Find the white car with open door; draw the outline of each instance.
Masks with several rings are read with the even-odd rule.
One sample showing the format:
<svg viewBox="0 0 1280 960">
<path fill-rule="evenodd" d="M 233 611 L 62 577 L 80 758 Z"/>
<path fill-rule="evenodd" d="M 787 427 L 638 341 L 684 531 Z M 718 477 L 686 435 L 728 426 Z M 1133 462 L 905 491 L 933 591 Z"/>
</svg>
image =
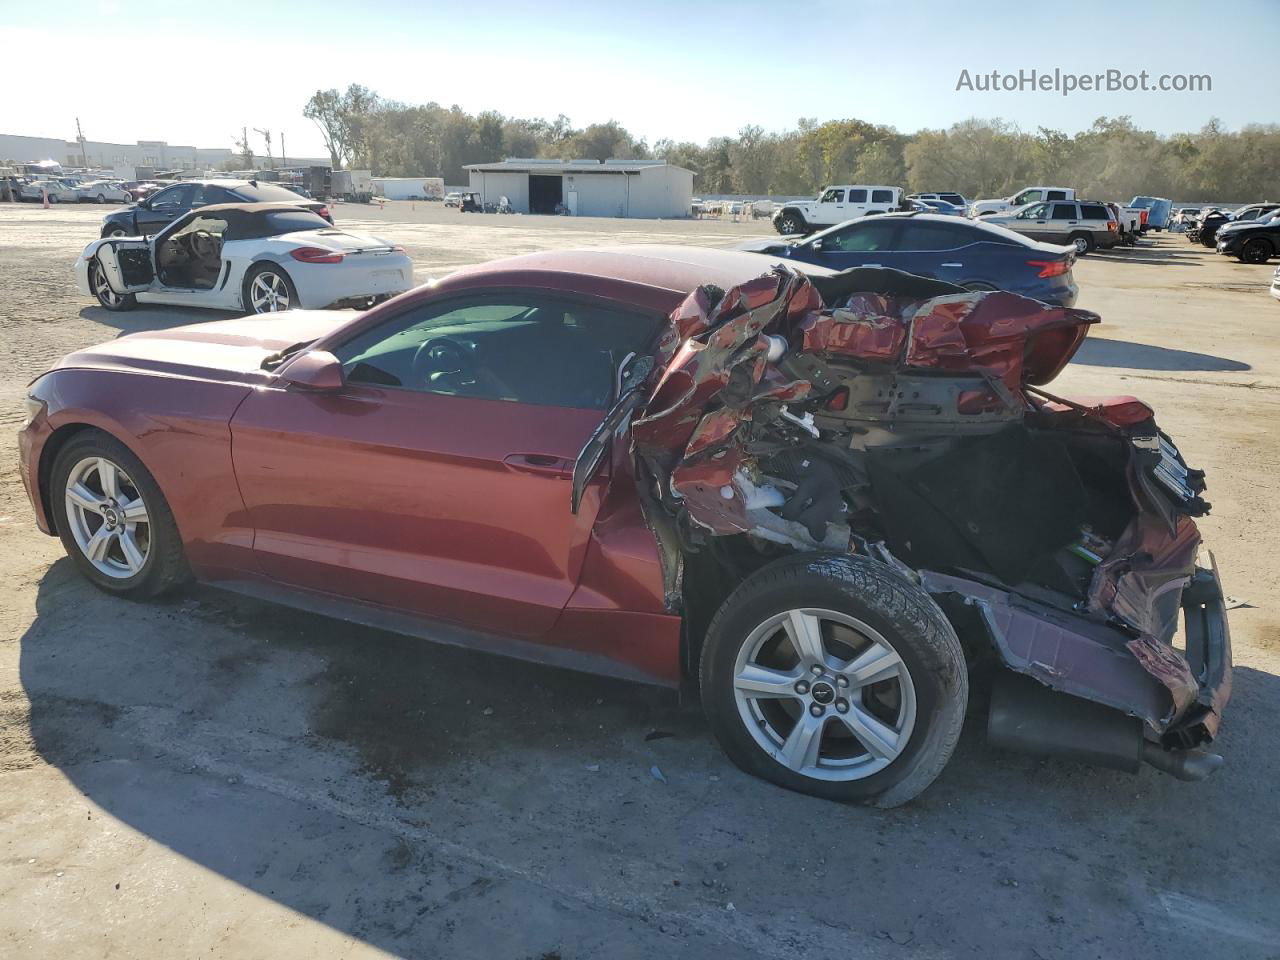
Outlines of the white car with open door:
<svg viewBox="0 0 1280 960">
<path fill-rule="evenodd" d="M 312 211 L 284 203 L 214 204 L 191 210 L 151 237 L 108 237 L 89 243 L 75 265 L 78 288 L 110 310 L 132 309 L 138 302 L 267 313 L 293 308 L 366 307 L 413 287 L 413 267 L 403 248 L 372 237 L 350 233 L 337 228 Z"/>
</svg>

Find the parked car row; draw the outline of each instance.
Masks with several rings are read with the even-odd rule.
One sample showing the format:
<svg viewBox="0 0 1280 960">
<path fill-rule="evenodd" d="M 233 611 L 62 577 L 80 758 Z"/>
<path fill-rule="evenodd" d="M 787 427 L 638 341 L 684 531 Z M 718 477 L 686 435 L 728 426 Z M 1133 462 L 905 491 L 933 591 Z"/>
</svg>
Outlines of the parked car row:
<svg viewBox="0 0 1280 960">
<path fill-rule="evenodd" d="M 46 197 L 50 203 L 77 203 L 82 202 L 111 203 L 129 203 L 133 198 L 120 181 L 102 179 L 98 180 L 77 181 L 70 178 L 35 178 L 8 176 L 7 180 L 14 199 L 21 202 L 42 202 Z"/>
<path fill-rule="evenodd" d="M 1280 254 L 1280 204 L 1275 201 L 1249 204 L 1230 211 L 1209 207 L 1186 219 L 1186 234 L 1189 242 L 1199 244 L 1248 263 L 1263 263 Z"/>
</svg>

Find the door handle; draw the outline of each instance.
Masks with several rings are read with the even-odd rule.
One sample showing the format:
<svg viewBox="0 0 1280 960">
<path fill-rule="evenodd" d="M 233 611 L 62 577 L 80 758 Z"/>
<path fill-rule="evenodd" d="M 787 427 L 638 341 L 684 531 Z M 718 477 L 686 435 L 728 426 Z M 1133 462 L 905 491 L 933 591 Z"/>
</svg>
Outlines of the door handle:
<svg viewBox="0 0 1280 960">
<path fill-rule="evenodd" d="M 940 264 L 940 266 L 945 267 L 954 268 L 958 268 L 963 266 L 963 264 L 958 262 L 949 262 Z"/>
<path fill-rule="evenodd" d="M 884 266 L 879 263 L 867 263 L 861 265 L 864 267 L 871 267 L 880 268 Z"/>
<path fill-rule="evenodd" d="M 511 454 L 504 458 L 504 464 L 514 470 L 525 473 L 567 479 L 571 476 L 573 464 L 570 460 L 552 455 L 535 453 Z"/>
</svg>

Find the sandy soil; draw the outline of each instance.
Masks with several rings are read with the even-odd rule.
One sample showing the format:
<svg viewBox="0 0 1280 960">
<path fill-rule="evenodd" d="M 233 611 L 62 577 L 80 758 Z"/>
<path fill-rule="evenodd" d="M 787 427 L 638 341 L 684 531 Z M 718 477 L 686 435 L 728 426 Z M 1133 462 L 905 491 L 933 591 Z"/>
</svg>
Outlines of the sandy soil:
<svg viewBox="0 0 1280 960">
<path fill-rule="evenodd" d="M 1214 513 L 1201 525 L 1242 608 L 1232 612 L 1236 690 L 1219 745 L 1227 766 L 1206 784 L 1182 784 L 1147 768 L 1135 776 L 997 753 L 986 746 L 975 714 L 947 771 L 917 803 L 888 813 L 794 796 L 741 774 L 720 755 L 696 709 L 659 690 L 531 666 L 361 629 L 195 587 L 160 604 L 139 605 L 100 595 L 78 578 L 56 542 L 36 532 L 11 459 L 0 464 L 0 663 L 0 956 L 27 957 L 448 957 L 524 958 L 733 957 L 1280 957 L 1280 844 L 1275 787 L 1280 780 L 1280 618 L 1273 542 L 1279 528 L 1280 305 L 1265 295 L 1270 269 L 1231 262 L 1164 235 L 1138 250 L 1088 257 L 1077 269 L 1082 301 L 1106 320 L 1054 388 L 1080 394 L 1136 393 L 1153 403 L 1192 464 L 1208 470 Z M 190 321 L 164 308 L 110 315 L 74 292 L 70 263 L 96 232 L 102 209 L 0 205 L 0 422 L 15 430 L 25 383 L 67 351 L 138 329 Z M 762 225 L 476 216 L 405 202 L 378 208 L 337 207 L 337 219 L 405 244 L 424 279 L 471 261 L 551 247 L 642 241 L 729 244 L 763 232 Z"/>
</svg>

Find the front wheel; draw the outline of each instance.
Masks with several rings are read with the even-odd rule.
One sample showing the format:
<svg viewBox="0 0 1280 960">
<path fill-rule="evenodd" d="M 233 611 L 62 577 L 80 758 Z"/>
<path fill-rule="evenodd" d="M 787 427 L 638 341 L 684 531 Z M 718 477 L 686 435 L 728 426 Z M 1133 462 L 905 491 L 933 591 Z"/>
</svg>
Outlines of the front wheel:
<svg viewBox="0 0 1280 960">
<path fill-rule="evenodd" d="M 1240 250 L 1239 257 L 1241 262 L 1256 264 L 1266 263 L 1274 253 L 1272 247 L 1265 239 L 1256 238 L 1247 242 Z"/>
<path fill-rule="evenodd" d="M 59 452 L 52 471 L 51 506 L 57 513 L 56 527 L 65 549 L 87 579 L 109 593 L 135 598 L 153 597 L 187 579 L 187 568 L 178 529 L 161 490 L 145 466 L 124 444 L 107 434 L 91 429 L 72 438 Z"/>
<path fill-rule="evenodd" d="M 123 311 L 133 309 L 137 304 L 136 296 L 132 294 L 117 294 L 110 286 L 105 275 L 105 271 L 99 258 L 95 256 L 89 265 L 88 279 L 90 290 L 104 308 L 113 311 Z"/>
<path fill-rule="evenodd" d="M 869 801 L 886 808 L 906 803 L 935 780 L 953 752 L 963 721 L 969 689 L 964 655 L 951 624 L 926 593 L 883 564 L 862 557 L 807 554 L 776 561 L 751 576 L 726 600 L 709 627 L 700 662 L 701 695 L 711 728 L 730 759 L 743 770 L 790 789 L 828 799 Z"/>
<path fill-rule="evenodd" d="M 782 215 L 777 222 L 776 227 L 780 235 L 793 235 L 805 233 L 805 222 L 796 214 L 788 213 Z"/>
<path fill-rule="evenodd" d="M 263 264 L 251 271 L 245 282 L 244 301 L 246 308 L 256 315 L 282 311 L 298 306 L 298 295 L 292 280 L 284 269 L 274 264 Z"/>
</svg>

